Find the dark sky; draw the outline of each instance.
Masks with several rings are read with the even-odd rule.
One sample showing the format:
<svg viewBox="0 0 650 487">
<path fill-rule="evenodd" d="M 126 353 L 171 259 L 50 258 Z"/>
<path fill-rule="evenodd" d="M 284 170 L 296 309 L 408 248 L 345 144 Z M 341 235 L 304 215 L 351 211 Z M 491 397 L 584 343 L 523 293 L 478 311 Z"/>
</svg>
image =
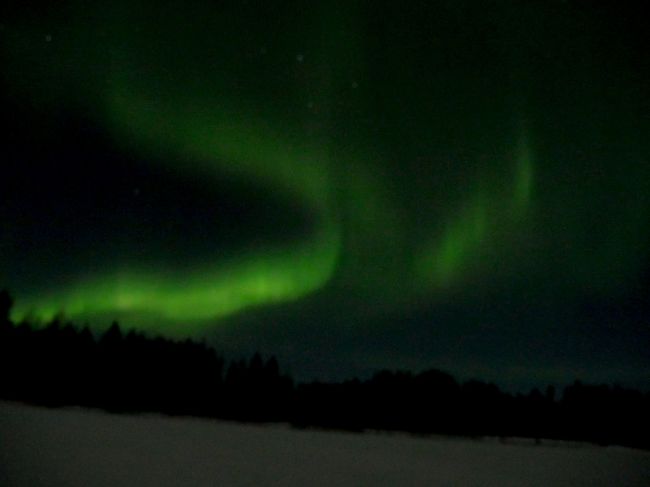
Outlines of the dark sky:
<svg viewBox="0 0 650 487">
<path fill-rule="evenodd" d="M 15 319 L 49 320 L 58 313 L 101 330 L 115 317 L 126 327 L 173 336 L 204 337 L 232 356 L 257 350 L 275 354 L 300 377 L 340 378 L 381 368 L 443 368 L 462 377 L 479 376 L 513 387 L 581 378 L 650 388 L 650 57 L 641 8 L 596 1 L 374 1 L 359 2 L 191 1 L 181 2 L 45 2 L 27 7 L 12 1 L 1 10 L 2 170 L 0 181 L 0 283 L 16 296 Z"/>
</svg>

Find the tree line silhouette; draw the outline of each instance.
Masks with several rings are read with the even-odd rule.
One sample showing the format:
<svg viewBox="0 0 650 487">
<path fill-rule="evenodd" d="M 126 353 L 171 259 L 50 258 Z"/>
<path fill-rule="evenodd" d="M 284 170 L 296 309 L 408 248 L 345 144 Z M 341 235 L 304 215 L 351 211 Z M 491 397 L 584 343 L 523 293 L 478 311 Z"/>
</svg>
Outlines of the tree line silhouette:
<svg viewBox="0 0 650 487">
<path fill-rule="evenodd" d="M 493 384 L 474 380 L 460 383 L 448 373 L 433 369 L 417 373 L 381 370 L 367 380 L 354 379 L 337 383 L 314 382 L 296 384 L 290 376 L 281 373 L 276 357 L 265 359 L 257 352 L 250 359 L 227 362 L 210 347 L 192 340 L 174 341 L 159 337 L 152 338 L 131 330 L 126 335 L 115 321 L 97 340 L 86 326 L 80 329 L 56 319 L 43 328 L 36 329 L 28 323 L 13 324 L 8 317 L 13 301 L 7 291 L 0 291 L 0 399 L 21 401 L 53 407 L 73 405 L 100 408 L 115 412 L 160 412 L 172 415 L 190 415 L 256 422 L 288 422 L 294 426 L 342 429 L 353 431 L 376 430 L 403 431 L 418 434 L 443 434 L 472 436 L 519 437 L 570 440 L 650 448 L 649 422 L 650 394 L 617 386 L 583 384 L 579 380 L 568 386 L 559 395 L 551 385 L 543 392 L 536 388 L 525 394 L 508 394 Z"/>
</svg>

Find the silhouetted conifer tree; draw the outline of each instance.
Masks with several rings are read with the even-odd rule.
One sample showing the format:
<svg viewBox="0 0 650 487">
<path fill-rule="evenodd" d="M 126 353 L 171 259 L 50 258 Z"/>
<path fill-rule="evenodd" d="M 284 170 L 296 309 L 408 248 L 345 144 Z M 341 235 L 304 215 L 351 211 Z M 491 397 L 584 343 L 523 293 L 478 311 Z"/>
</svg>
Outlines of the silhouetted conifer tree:
<svg viewBox="0 0 650 487">
<path fill-rule="evenodd" d="M 11 296 L 8 291 L 4 290 L 0 290 L 0 328 L 4 328 L 10 325 L 10 312 L 13 305 L 13 300 Z"/>
</svg>

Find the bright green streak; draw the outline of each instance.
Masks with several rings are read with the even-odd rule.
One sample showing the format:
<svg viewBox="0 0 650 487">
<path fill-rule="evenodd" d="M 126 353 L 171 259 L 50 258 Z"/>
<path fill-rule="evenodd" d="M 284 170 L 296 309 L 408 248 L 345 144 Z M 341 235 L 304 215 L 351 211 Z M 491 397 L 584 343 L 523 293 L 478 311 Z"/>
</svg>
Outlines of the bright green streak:
<svg viewBox="0 0 650 487">
<path fill-rule="evenodd" d="M 299 249 L 288 255 L 268 253 L 258 256 L 250 256 L 239 263 L 233 262 L 222 265 L 214 265 L 212 269 L 202 269 L 194 275 L 181 278 L 177 276 L 158 276 L 130 271 L 88 280 L 52 296 L 41 296 L 34 302 L 22 300 L 13 317 L 19 320 L 27 315 L 47 322 L 63 311 L 69 317 L 116 313 L 131 313 L 146 318 L 138 320 L 138 327 L 145 328 L 153 326 L 160 332 L 161 321 L 157 319 L 150 321 L 151 315 L 177 321 L 165 332 L 176 334 L 189 332 L 187 326 L 198 320 L 223 317 L 255 305 L 295 300 L 322 286 L 333 270 L 337 252 L 336 243 L 322 237 L 310 245 L 308 241 Z M 173 329 L 179 322 L 184 324 L 182 329 Z"/>
</svg>

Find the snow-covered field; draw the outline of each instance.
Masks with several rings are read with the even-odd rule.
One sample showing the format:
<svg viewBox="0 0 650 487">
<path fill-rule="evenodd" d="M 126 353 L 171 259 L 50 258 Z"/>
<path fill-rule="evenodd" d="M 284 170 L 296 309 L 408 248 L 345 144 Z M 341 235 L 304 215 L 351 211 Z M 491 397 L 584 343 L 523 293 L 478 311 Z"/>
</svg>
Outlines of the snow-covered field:
<svg viewBox="0 0 650 487">
<path fill-rule="evenodd" d="M 353 486 L 475 485 L 480 486 L 650 486 L 650 453 L 622 448 L 542 443 L 538 445 L 523 441 L 511 441 L 504 444 L 494 440 L 478 441 L 442 438 L 417 438 L 399 434 L 350 434 L 334 432 L 298 431 L 282 425 L 258 426 L 188 418 L 170 418 L 151 415 L 126 416 L 74 409 L 53 410 L 0 402 L 0 485 L 8 487 L 19 486 L 228 486 L 232 485 Z"/>
</svg>

